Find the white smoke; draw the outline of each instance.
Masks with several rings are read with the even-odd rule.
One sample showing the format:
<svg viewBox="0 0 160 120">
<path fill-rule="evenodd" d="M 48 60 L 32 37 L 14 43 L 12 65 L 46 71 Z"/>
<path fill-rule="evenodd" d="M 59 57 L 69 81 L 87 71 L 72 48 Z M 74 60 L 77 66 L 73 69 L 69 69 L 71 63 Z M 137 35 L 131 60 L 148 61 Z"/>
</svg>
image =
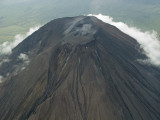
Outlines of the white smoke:
<svg viewBox="0 0 160 120">
<path fill-rule="evenodd" d="M 122 22 L 114 22 L 112 17 L 103 15 L 101 14 L 96 15 L 92 14 L 89 14 L 89 16 L 94 16 L 103 21 L 104 22 L 108 23 L 114 26 L 115 26 L 123 32 L 129 35 L 137 40 L 143 49 L 145 53 L 148 57 L 148 59 L 143 61 L 143 62 L 148 63 L 150 63 L 157 66 L 160 66 L 160 40 L 158 38 L 157 31 L 156 33 L 153 29 L 153 31 L 149 31 L 143 32 L 139 29 L 135 27 L 131 27 L 126 24 Z"/>
<path fill-rule="evenodd" d="M 92 25 L 90 24 L 84 24 L 81 28 L 77 28 L 74 32 L 75 33 L 79 33 L 84 36 L 85 35 L 91 33 L 89 34 L 93 34 L 97 31 L 93 29 L 92 30 Z"/>
<path fill-rule="evenodd" d="M 19 34 L 15 35 L 15 39 L 11 42 L 7 41 L 1 44 L 0 47 L 0 55 L 6 55 L 11 54 L 13 48 L 15 47 L 27 37 L 33 33 L 33 32 L 37 31 L 40 27 L 41 26 L 38 26 L 30 28 L 28 32 L 25 34 Z"/>
</svg>

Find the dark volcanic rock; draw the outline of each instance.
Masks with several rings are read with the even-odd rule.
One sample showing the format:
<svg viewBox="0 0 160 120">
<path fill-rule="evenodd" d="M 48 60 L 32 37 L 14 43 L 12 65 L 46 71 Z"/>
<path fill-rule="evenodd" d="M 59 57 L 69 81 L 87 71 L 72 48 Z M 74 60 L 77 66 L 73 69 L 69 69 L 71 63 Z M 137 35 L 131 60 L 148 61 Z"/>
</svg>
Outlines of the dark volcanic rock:
<svg viewBox="0 0 160 120">
<path fill-rule="evenodd" d="M 0 69 L 0 73 L 4 75 L 11 73 L 4 82 L 0 84 L 0 119 L 3 120 L 66 120 L 144 120 L 160 120 L 160 70 L 154 67 L 141 64 L 136 60 L 140 59 L 144 59 L 147 57 L 139 51 L 141 50 L 136 40 L 123 33 L 113 26 L 106 24 L 94 17 L 79 16 L 79 17 L 57 19 L 50 22 L 44 26 L 27 38 L 15 48 L 9 58 L 10 62 L 3 64 Z M 19 59 L 19 55 L 23 53 L 28 56 L 30 62 L 24 66 L 24 61 Z"/>
</svg>

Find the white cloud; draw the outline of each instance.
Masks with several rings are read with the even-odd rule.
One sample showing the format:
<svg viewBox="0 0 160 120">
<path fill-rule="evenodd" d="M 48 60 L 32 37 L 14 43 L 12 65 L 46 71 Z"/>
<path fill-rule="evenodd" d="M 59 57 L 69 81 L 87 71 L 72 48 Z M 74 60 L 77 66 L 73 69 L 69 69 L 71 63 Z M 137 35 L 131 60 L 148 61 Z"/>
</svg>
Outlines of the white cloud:
<svg viewBox="0 0 160 120">
<path fill-rule="evenodd" d="M 23 53 L 21 53 L 18 57 L 18 59 L 23 60 L 23 61 L 27 66 L 29 63 L 29 59 L 27 55 Z"/>
<path fill-rule="evenodd" d="M 3 77 L 1 75 L 0 77 L 0 83 L 4 82 L 3 81 Z"/>
<path fill-rule="evenodd" d="M 114 22 L 112 17 L 103 15 L 101 14 L 96 15 L 92 14 L 89 14 L 89 16 L 94 16 L 103 21 L 104 22 L 108 23 L 114 26 L 115 26 L 123 32 L 127 34 L 136 39 L 143 49 L 145 53 L 148 57 L 148 59 L 143 61 L 146 63 L 150 63 L 157 66 L 160 66 L 160 40 L 158 40 L 157 31 L 156 33 L 153 29 L 153 31 L 149 31 L 143 32 L 139 29 L 135 27 L 131 27 L 126 24 L 122 22 Z"/>
<path fill-rule="evenodd" d="M 4 63 L 10 62 L 11 61 L 7 58 L 3 58 L 5 59 L 0 60 L 0 66 Z"/>
<path fill-rule="evenodd" d="M 0 47 L 0 55 L 6 55 L 11 54 L 13 48 L 15 47 L 27 37 L 40 28 L 40 26 L 38 26 L 30 28 L 28 32 L 27 33 L 22 35 L 23 34 L 19 34 L 15 35 L 15 39 L 11 42 L 7 41 L 1 44 Z"/>
<path fill-rule="evenodd" d="M 13 42 L 9 42 L 7 41 L 0 45 L 0 55 L 4 55 L 8 55 L 12 53 L 12 49 L 15 47 L 27 37 L 40 28 L 40 26 L 38 26 L 30 28 L 28 32 L 27 33 L 22 35 L 23 34 L 18 34 L 15 36 L 15 40 Z M 28 56 L 25 54 L 21 53 L 18 57 L 18 59 L 22 60 L 23 62 L 22 68 L 21 68 L 22 70 L 25 69 L 25 65 L 28 65 L 30 61 L 29 60 Z M 7 58 L 2 58 L 0 61 L 0 67 L 3 63 L 10 62 L 10 61 L 7 57 L 7 56 L 5 57 Z M 2 83 L 4 78 L 4 77 L 0 75 L 0 83 Z M 16 71 L 15 69 L 15 73 L 19 70 L 18 68 Z M 8 72 L 7 77 L 9 74 Z"/>
</svg>

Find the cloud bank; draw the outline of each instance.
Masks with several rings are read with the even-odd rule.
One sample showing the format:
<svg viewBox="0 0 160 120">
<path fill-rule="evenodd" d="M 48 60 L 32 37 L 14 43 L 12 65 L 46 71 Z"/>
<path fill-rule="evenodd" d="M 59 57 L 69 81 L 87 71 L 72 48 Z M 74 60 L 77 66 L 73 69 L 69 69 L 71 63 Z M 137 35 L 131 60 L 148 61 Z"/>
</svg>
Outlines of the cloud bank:
<svg viewBox="0 0 160 120">
<path fill-rule="evenodd" d="M 11 42 L 7 41 L 1 44 L 0 45 L 0 56 L 3 56 L 4 54 L 5 57 L 4 58 L 2 57 L 0 60 L 0 67 L 3 63 L 10 62 L 10 60 L 5 55 L 10 55 L 12 53 L 12 49 L 15 47 L 27 37 L 33 33 L 33 32 L 37 31 L 40 27 L 41 26 L 35 26 L 37 27 L 33 27 L 29 29 L 29 31 L 25 34 L 19 34 L 15 35 L 15 39 Z M 18 56 L 18 60 L 19 59 L 23 61 L 24 66 L 22 66 L 21 70 L 22 68 L 22 70 L 25 69 L 25 65 L 28 65 L 29 63 L 29 59 L 27 55 L 25 54 L 21 54 Z M 0 82 L 1 84 L 4 80 L 4 76 L 0 75 Z M 16 69 L 15 74 L 17 71 Z"/>
<path fill-rule="evenodd" d="M 37 31 L 40 27 L 41 26 L 37 26 L 30 28 L 28 32 L 25 34 L 19 34 L 15 35 L 15 39 L 11 42 L 7 41 L 1 44 L 0 47 L 0 55 L 6 55 L 11 54 L 13 48 L 15 47 L 27 37 L 33 33 L 33 32 Z"/>
<path fill-rule="evenodd" d="M 139 29 L 135 27 L 131 27 L 126 24 L 122 22 L 114 22 L 112 17 L 103 15 L 101 14 L 96 15 L 94 14 L 89 14 L 89 16 L 94 16 L 103 21 L 104 22 L 108 23 L 114 26 L 115 26 L 123 32 L 129 35 L 137 40 L 141 47 L 142 49 L 143 47 L 144 52 L 147 56 L 148 58 L 147 60 L 143 60 L 143 62 L 151 64 L 156 66 L 160 66 L 160 40 L 158 40 L 158 38 L 157 31 L 156 33 L 153 29 L 153 31 L 149 31 L 143 32 Z"/>
</svg>

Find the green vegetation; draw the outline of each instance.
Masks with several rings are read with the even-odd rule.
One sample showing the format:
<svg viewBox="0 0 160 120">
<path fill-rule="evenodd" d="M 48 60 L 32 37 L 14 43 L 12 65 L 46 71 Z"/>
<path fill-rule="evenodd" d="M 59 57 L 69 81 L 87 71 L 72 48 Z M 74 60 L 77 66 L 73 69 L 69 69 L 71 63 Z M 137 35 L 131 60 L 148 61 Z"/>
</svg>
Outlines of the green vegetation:
<svg viewBox="0 0 160 120">
<path fill-rule="evenodd" d="M 143 30 L 156 30 L 160 37 L 160 29 L 159 25 L 160 15 L 160 1 L 156 0 L 150 1 L 145 0 L 135 1 L 130 2 L 129 0 L 120 0 L 122 1 L 116 0 L 108 1 L 104 0 L 100 1 L 93 0 L 93 1 L 88 0 L 84 1 L 72 0 L 66 1 L 50 0 L 46 1 L 38 0 L 28 0 L 18 1 L 14 0 L 11 2 L 7 0 L 2 0 L 4 1 L 0 1 L 0 9 L 1 7 L 0 14 L 0 43 L 13 40 L 15 35 L 18 34 L 22 34 L 28 31 L 29 28 L 40 24 L 42 25 L 53 19 L 60 17 L 68 16 L 85 15 L 92 13 L 96 14 L 101 13 L 105 15 L 109 15 L 113 17 L 115 21 L 122 21 L 132 26 L 135 26 L 142 29 Z"/>
</svg>

